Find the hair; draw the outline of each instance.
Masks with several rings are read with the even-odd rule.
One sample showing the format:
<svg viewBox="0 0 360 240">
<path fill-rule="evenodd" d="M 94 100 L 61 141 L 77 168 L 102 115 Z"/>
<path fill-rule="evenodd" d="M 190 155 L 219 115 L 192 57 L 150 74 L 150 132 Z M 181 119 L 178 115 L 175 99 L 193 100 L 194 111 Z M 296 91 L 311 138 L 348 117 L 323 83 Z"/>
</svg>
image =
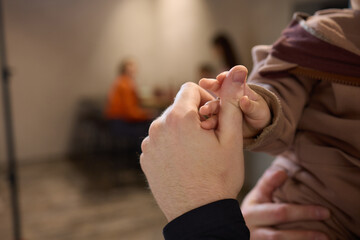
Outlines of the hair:
<svg viewBox="0 0 360 240">
<path fill-rule="evenodd" d="M 230 41 L 226 35 L 222 34 L 219 34 L 214 37 L 212 42 L 214 47 L 219 47 L 222 49 L 223 55 L 223 59 L 226 65 L 226 67 L 230 68 L 234 66 L 239 64 L 237 57 L 236 57 L 231 44 Z"/>
<path fill-rule="evenodd" d="M 199 66 L 199 70 L 200 74 L 204 74 L 204 73 L 206 74 L 202 77 L 214 77 L 215 70 L 212 65 L 211 65 L 207 63 L 204 63 Z"/>
<path fill-rule="evenodd" d="M 121 75 L 122 75 L 126 73 L 126 69 L 128 64 L 134 63 L 134 60 L 130 58 L 125 58 L 127 59 L 122 60 L 118 68 L 118 74 Z"/>
<path fill-rule="evenodd" d="M 201 71 L 212 72 L 214 71 L 214 69 L 210 64 L 206 63 L 203 64 L 202 63 L 199 67 L 200 72 Z"/>
</svg>

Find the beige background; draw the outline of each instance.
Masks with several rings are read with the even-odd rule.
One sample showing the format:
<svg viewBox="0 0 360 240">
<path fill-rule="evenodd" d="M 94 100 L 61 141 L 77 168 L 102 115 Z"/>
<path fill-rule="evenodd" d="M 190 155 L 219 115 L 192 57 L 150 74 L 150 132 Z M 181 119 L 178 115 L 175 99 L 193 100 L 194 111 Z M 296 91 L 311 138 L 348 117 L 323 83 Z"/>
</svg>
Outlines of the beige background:
<svg viewBox="0 0 360 240">
<path fill-rule="evenodd" d="M 82 98 L 88 96 L 101 97 L 105 96 L 115 76 L 115 70 L 119 60 L 126 56 L 132 56 L 138 60 L 140 70 L 138 80 L 141 92 L 147 95 L 153 86 L 178 86 L 185 81 L 197 81 L 197 68 L 200 63 L 205 62 L 218 63 L 211 50 L 209 42 L 215 32 L 224 31 L 231 35 L 244 64 L 251 68 L 251 47 L 257 44 L 268 44 L 274 41 L 291 18 L 293 0 L 220 0 L 78 0 L 5 0 L 6 39 L 9 64 L 14 72 L 11 87 L 17 154 L 19 161 L 30 161 L 55 158 L 66 153 L 72 122 L 74 118 L 76 105 Z M 3 118 L 0 117 L 0 161 L 4 161 L 5 157 Z M 1 104 L 0 109 L 2 117 L 3 110 Z"/>
</svg>

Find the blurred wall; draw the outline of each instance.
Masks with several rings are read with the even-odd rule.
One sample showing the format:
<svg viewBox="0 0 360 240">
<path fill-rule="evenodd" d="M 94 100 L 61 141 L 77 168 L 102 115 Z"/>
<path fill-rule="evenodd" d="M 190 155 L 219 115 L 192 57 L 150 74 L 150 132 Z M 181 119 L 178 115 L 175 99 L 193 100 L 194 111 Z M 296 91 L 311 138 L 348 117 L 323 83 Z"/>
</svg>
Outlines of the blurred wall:
<svg viewBox="0 0 360 240">
<path fill-rule="evenodd" d="M 251 59 L 250 50 L 253 45 L 273 42 L 290 19 L 293 1 L 283 0 L 266 1 L 262 0 L 139 0 L 5 0 L 6 39 L 9 64 L 13 69 L 12 88 L 13 114 L 15 127 L 17 154 L 20 161 L 47 159 L 63 155 L 66 151 L 76 106 L 80 99 L 87 96 L 101 97 L 105 96 L 115 76 L 115 69 L 121 59 L 126 56 L 132 56 L 138 60 L 140 73 L 138 79 L 141 92 L 146 93 L 154 86 L 178 86 L 183 82 L 197 80 L 197 66 L 204 61 L 216 64 L 209 42 L 214 33 L 225 30 L 233 39 L 237 50 L 245 65 L 251 67 Z M 0 118 L 0 161 L 4 160 L 3 118 Z"/>
</svg>

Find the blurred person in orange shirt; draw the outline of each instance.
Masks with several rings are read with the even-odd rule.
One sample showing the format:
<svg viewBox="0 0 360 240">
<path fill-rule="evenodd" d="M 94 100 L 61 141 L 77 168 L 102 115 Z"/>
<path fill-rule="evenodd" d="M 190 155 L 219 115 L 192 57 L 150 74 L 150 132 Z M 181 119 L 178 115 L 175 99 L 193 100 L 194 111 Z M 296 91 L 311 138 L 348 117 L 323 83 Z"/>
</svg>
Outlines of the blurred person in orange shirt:
<svg viewBox="0 0 360 240">
<path fill-rule="evenodd" d="M 126 122 L 141 122 L 151 120 L 152 118 L 151 114 L 141 107 L 138 96 L 136 90 L 135 80 L 137 68 L 135 62 L 130 59 L 125 59 L 121 64 L 119 68 L 119 74 L 109 94 L 108 103 L 106 109 L 106 117 L 109 119 L 120 119 Z"/>
<path fill-rule="evenodd" d="M 135 80 L 137 69 L 135 61 L 131 59 L 124 59 L 119 67 L 119 73 L 109 93 L 107 105 L 105 109 L 105 115 L 109 122 L 112 133 L 116 135 L 121 135 L 125 137 L 135 137 L 139 139 L 147 135 L 148 128 L 153 118 L 153 114 L 140 106 L 140 102 L 137 93 Z"/>
</svg>

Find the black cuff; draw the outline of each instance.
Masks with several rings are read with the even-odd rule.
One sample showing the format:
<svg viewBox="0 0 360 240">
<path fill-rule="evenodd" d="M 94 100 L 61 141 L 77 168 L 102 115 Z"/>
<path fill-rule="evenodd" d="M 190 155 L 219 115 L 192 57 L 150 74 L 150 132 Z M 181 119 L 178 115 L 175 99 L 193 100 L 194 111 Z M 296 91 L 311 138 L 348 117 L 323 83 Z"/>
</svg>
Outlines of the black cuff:
<svg viewBox="0 0 360 240">
<path fill-rule="evenodd" d="M 166 240 L 211 239 L 217 238 L 226 239 L 249 239 L 249 231 L 245 224 L 239 205 L 238 201 L 234 199 L 225 199 L 205 205 L 190 211 L 178 217 L 166 225 L 163 231 L 163 234 Z"/>
</svg>

